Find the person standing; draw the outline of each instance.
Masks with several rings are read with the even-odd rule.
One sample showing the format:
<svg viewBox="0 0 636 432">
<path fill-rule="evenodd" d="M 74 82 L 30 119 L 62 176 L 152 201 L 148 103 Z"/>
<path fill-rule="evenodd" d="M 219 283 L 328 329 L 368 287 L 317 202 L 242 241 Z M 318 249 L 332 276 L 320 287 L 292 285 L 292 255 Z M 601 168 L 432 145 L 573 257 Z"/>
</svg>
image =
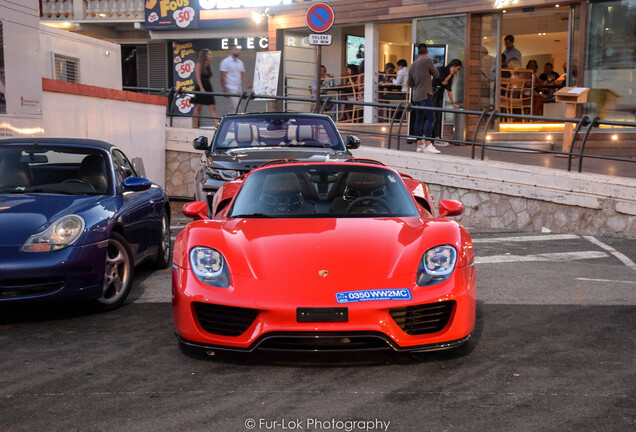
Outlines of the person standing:
<svg viewBox="0 0 636 432">
<path fill-rule="evenodd" d="M 197 61 L 195 67 L 195 79 L 196 83 L 195 87 L 195 91 L 202 92 L 212 92 L 213 90 L 210 80 L 212 76 L 211 66 L 212 54 L 209 49 L 202 49 L 197 56 Z M 192 101 L 195 105 L 193 113 L 193 128 L 199 128 L 199 117 L 202 105 L 206 105 L 208 106 L 215 125 L 218 125 L 218 116 L 215 104 L 215 99 L 213 95 L 201 94 L 196 94 Z"/>
<path fill-rule="evenodd" d="M 514 35 L 507 35 L 504 39 L 504 44 L 506 48 L 502 54 L 505 56 L 505 63 L 508 67 L 508 62 L 513 59 L 517 59 L 520 65 L 522 61 L 522 55 L 520 51 L 514 46 Z"/>
<path fill-rule="evenodd" d="M 240 49 L 235 45 L 231 45 L 229 49 L 230 55 L 223 60 L 220 65 L 222 89 L 226 93 L 241 93 L 244 84 L 250 92 L 253 88 L 249 84 L 248 77 L 245 70 L 244 64 L 240 58 Z M 235 113 L 237 109 L 240 100 L 238 97 L 230 96 L 225 96 L 230 99 L 231 109 L 231 113 Z"/>
<path fill-rule="evenodd" d="M 433 86 L 434 90 L 433 99 L 433 103 L 435 107 L 442 108 L 444 100 L 444 91 L 446 91 L 452 105 L 455 109 L 459 109 L 459 105 L 455 103 L 452 91 L 452 87 L 454 76 L 462 69 L 462 62 L 458 59 L 453 59 L 445 66 L 438 67 L 439 77 L 433 80 Z M 442 120 L 443 112 L 437 111 L 435 114 L 435 122 L 433 130 L 433 137 L 436 138 L 435 145 L 440 146 L 448 146 L 449 143 L 441 140 L 442 130 Z"/>
<path fill-rule="evenodd" d="M 426 44 L 418 44 L 418 57 L 412 64 L 409 70 L 407 82 L 409 87 L 413 88 L 412 101 L 415 106 L 433 107 L 433 96 L 431 75 L 436 78 L 439 78 L 439 73 L 432 60 L 428 56 L 428 50 Z M 440 153 L 427 138 L 425 141 L 423 137 L 431 137 L 435 120 L 434 112 L 426 110 L 415 110 L 415 133 L 418 137 L 417 144 L 417 152 L 427 151 L 433 153 Z"/>
</svg>

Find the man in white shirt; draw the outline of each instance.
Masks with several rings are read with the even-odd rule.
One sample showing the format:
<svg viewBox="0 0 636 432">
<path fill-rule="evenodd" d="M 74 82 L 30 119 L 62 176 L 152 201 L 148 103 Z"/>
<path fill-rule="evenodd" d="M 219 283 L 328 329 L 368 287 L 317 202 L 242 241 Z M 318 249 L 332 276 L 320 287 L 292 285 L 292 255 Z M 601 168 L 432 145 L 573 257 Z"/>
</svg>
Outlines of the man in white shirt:
<svg viewBox="0 0 636 432">
<path fill-rule="evenodd" d="M 404 93 L 408 92 L 408 86 L 407 82 L 408 76 L 408 71 L 407 63 L 405 59 L 400 59 L 397 63 L 398 72 L 397 77 L 392 80 L 394 85 L 400 85 L 401 89 L 400 91 Z M 406 97 L 402 98 L 406 100 Z"/>
<path fill-rule="evenodd" d="M 221 77 L 221 81 L 223 92 L 233 94 L 242 93 L 242 83 L 248 88 L 248 91 L 252 91 L 252 86 L 249 85 L 249 81 L 245 70 L 244 63 L 239 59 L 240 53 L 240 49 L 235 45 L 231 45 L 229 50 L 230 55 L 223 60 L 220 65 Z M 231 113 L 235 113 L 240 99 L 237 97 L 225 96 L 230 99 L 231 109 Z"/>
</svg>

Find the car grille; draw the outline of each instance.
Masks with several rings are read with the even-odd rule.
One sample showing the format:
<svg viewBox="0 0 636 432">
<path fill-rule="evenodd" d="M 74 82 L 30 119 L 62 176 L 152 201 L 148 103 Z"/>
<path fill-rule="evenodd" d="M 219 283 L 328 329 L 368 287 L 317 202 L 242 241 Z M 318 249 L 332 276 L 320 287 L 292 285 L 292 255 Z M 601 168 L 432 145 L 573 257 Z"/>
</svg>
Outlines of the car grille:
<svg viewBox="0 0 636 432">
<path fill-rule="evenodd" d="M 406 333 L 410 335 L 419 335 L 433 333 L 440 331 L 447 325 L 453 311 L 455 304 L 454 300 L 434 303 L 395 308 L 390 310 L 390 315 L 399 327 Z"/>
<path fill-rule="evenodd" d="M 390 347 L 385 338 L 378 334 L 364 333 L 359 332 L 357 333 L 337 334 L 332 332 L 318 332 L 314 333 L 296 332 L 280 332 L 282 333 L 267 334 L 263 341 L 258 345 L 258 349 L 271 350 L 306 351 L 344 351 L 367 350 L 386 349 Z"/>
<path fill-rule="evenodd" d="M 244 333 L 251 325 L 258 314 L 258 310 L 245 308 L 234 307 L 203 303 L 195 302 L 193 306 L 198 322 L 205 331 L 213 334 L 225 336 L 238 336 Z"/>
<path fill-rule="evenodd" d="M 13 298 L 27 296 L 46 294 L 57 291 L 63 287 L 65 283 L 65 278 L 24 278 L 26 279 L 0 280 L 0 298 Z"/>
</svg>

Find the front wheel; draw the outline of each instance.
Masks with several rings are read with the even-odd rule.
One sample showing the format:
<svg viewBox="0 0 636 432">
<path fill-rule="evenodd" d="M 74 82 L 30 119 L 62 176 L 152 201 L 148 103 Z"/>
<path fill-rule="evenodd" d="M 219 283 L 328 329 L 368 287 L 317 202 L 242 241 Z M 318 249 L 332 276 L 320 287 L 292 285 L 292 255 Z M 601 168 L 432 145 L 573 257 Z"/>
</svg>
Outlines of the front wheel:
<svg viewBox="0 0 636 432">
<path fill-rule="evenodd" d="M 161 218 L 161 229 L 159 241 L 159 249 L 157 253 L 157 257 L 154 264 L 157 269 L 164 269 L 168 267 L 170 263 L 170 251 L 171 247 L 170 226 L 168 215 L 164 212 Z"/>
<path fill-rule="evenodd" d="M 102 296 L 95 301 L 101 310 L 111 310 L 120 306 L 125 300 L 131 291 L 133 279 L 134 267 L 130 250 L 124 237 L 117 233 L 113 232 L 109 240 L 107 249 L 105 271 Z"/>
</svg>

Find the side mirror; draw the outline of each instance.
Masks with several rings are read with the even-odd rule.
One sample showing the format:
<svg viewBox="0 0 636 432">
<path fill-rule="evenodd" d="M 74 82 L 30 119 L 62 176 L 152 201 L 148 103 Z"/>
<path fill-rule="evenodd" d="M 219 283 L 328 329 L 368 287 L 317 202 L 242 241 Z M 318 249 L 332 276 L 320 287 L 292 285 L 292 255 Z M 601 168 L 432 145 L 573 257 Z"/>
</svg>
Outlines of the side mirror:
<svg viewBox="0 0 636 432">
<path fill-rule="evenodd" d="M 194 149 L 199 150 L 207 150 L 209 146 L 207 137 L 203 136 L 201 136 L 193 140 L 193 145 Z"/>
<path fill-rule="evenodd" d="M 461 202 L 452 200 L 441 200 L 439 204 L 439 217 L 458 216 L 462 214 L 464 210 L 464 206 Z"/>
<path fill-rule="evenodd" d="M 345 144 L 347 149 L 357 149 L 361 145 L 361 141 L 357 136 L 349 135 L 346 139 L 346 144 Z"/>
<path fill-rule="evenodd" d="M 208 207 L 206 203 L 202 201 L 195 201 L 187 203 L 183 206 L 183 213 L 185 216 L 195 220 L 207 219 L 208 211 Z"/>
<path fill-rule="evenodd" d="M 152 183 L 149 179 L 140 177 L 129 177 L 124 180 L 123 184 L 123 188 L 127 191 L 143 191 L 147 190 L 151 187 Z"/>
</svg>

